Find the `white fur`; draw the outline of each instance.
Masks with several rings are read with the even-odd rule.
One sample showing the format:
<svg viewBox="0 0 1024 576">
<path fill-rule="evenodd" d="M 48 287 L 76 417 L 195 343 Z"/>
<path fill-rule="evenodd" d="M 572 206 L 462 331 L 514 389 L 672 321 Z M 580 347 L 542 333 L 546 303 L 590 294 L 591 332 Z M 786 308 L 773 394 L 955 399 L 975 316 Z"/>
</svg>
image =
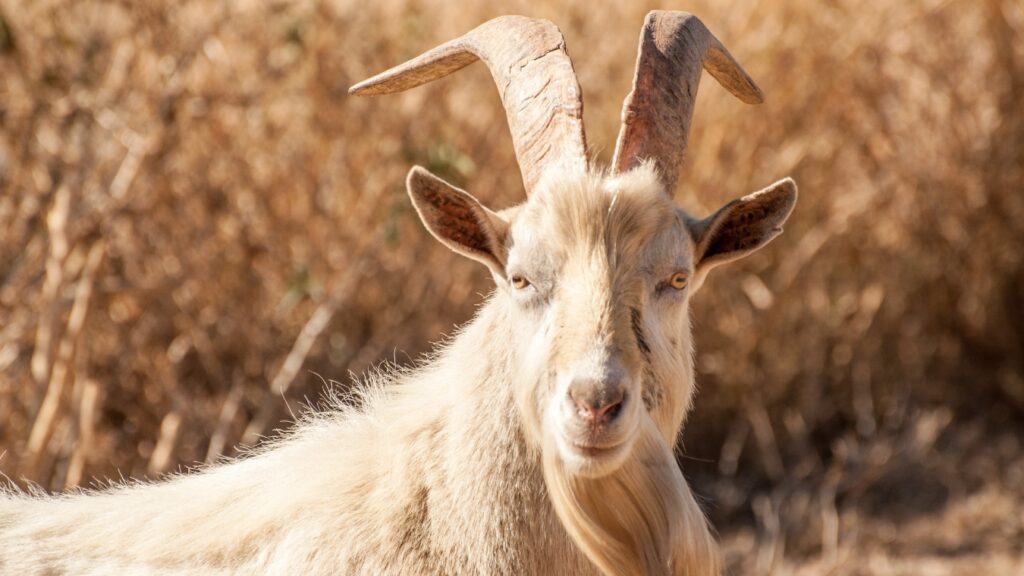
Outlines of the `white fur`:
<svg viewBox="0 0 1024 576">
<path fill-rule="evenodd" d="M 559 283 L 580 285 L 547 303 L 534 302 L 502 283 L 472 322 L 420 369 L 376 375 L 365 384 L 358 409 L 340 405 L 305 419 L 290 434 L 246 458 L 154 484 L 125 485 L 102 491 L 54 496 L 0 495 L 0 574 L 247 574 L 561 574 L 717 574 L 719 561 L 709 529 L 673 457 L 672 448 L 692 399 L 693 377 L 686 294 L 659 303 L 646 296 L 651 280 L 616 276 L 641 273 L 616 259 L 653 266 L 652 279 L 675 266 L 691 266 L 692 241 L 676 228 L 684 221 L 645 167 L 630 177 L 556 180 L 524 206 L 503 214 L 521 229 L 509 261 L 560 260 L 578 274 L 549 269 Z M 595 337 L 621 356 L 634 386 L 659 386 L 660 402 L 646 411 L 638 393 L 622 417 L 624 445 L 606 462 L 593 462 L 575 454 L 567 441 L 571 426 L 557 372 L 580 359 L 575 350 L 593 349 Z M 647 371 L 640 369 L 637 350 L 620 352 L 633 339 L 620 310 L 630 298 L 649 307 L 642 319 L 653 359 Z M 635 219 L 644 241 L 614 231 L 619 214 Z M 567 330 L 563 314 L 587 314 Z M 613 252 L 604 259 L 585 260 L 610 246 Z M 552 255 L 552 242 L 559 244 L 566 254 Z M 548 245 L 526 236 L 546 236 Z"/>
</svg>

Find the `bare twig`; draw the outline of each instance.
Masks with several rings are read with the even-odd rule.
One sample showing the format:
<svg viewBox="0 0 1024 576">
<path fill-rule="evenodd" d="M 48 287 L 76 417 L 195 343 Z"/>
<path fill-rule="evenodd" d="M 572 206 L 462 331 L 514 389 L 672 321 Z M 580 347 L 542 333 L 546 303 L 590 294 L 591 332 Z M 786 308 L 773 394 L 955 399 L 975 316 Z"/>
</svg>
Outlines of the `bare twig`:
<svg viewBox="0 0 1024 576">
<path fill-rule="evenodd" d="M 63 402 L 64 393 L 68 380 L 72 376 L 74 360 L 79 348 L 83 328 L 90 304 L 95 279 L 105 255 L 106 243 L 102 239 L 95 242 L 89 250 L 81 278 L 78 283 L 69 319 L 52 368 L 44 399 L 33 425 L 28 444 L 28 468 L 35 472 L 40 457 L 51 437 L 55 421 Z"/>
<path fill-rule="evenodd" d="M 36 384 L 41 390 L 49 380 L 50 372 L 53 335 L 59 308 L 59 292 L 63 284 L 64 274 L 63 264 L 69 250 L 67 238 L 67 223 L 70 210 L 70 192 L 67 186 L 63 184 L 55 194 L 53 206 L 46 220 L 50 242 L 50 249 L 45 266 L 46 272 L 41 295 L 42 310 L 39 316 L 31 364 L 31 373 Z"/>
<path fill-rule="evenodd" d="M 179 434 L 182 419 L 181 412 L 174 410 L 165 415 L 161 423 L 159 437 L 148 464 L 147 471 L 150 476 L 155 477 L 166 472 L 171 462 Z"/>
<path fill-rule="evenodd" d="M 237 414 L 244 391 L 244 387 L 240 380 L 234 383 L 227 397 L 222 405 L 216 428 L 211 437 L 205 460 L 209 464 L 224 453 L 228 435 L 231 425 Z"/>
<path fill-rule="evenodd" d="M 80 485 L 89 456 L 93 448 L 94 428 L 98 413 L 100 386 L 98 382 L 92 379 L 86 378 L 82 386 L 78 419 L 79 427 L 79 437 L 70 462 L 65 483 L 65 488 L 72 488 Z"/>
</svg>

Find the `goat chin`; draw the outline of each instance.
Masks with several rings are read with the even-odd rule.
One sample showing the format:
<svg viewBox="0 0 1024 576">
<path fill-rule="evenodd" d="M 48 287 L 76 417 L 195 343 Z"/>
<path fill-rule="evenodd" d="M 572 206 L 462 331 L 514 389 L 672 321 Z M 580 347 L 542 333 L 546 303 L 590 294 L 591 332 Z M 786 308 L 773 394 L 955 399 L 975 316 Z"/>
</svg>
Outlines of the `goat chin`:
<svg viewBox="0 0 1024 576">
<path fill-rule="evenodd" d="M 672 574 L 692 576 L 715 575 L 720 573 L 719 557 L 710 529 L 675 461 L 671 450 L 648 415 L 644 414 L 640 430 L 628 457 L 617 469 L 600 477 L 576 474 L 563 461 L 557 448 L 557 441 L 548 434 L 543 451 L 542 470 L 551 503 L 569 535 L 592 562 L 608 575 L 653 575 Z"/>
</svg>

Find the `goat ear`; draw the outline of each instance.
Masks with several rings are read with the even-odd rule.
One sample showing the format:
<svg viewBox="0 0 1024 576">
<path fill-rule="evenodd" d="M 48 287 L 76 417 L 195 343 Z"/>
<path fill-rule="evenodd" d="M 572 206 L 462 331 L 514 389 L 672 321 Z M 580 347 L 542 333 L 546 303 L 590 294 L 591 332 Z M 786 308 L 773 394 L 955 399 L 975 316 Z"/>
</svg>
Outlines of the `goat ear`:
<svg viewBox="0 0 1024 576">
<path fill-rule="evenodd" d="M 740 258 L 764 246 L 782 232 L 782 226 L 794 208 L 797 197 L 797 188 L 793 180 L 786 178 L 759 191 L 732 201 L 707 218 L 696 223 L 692 231 L 696 245 L 695 260 L 698 271 L 706 271 L 720 264 Z"/>
<path fill-rule="evenodd" d="M 417 165 L 410 172 L 407 179 L 408 192 L 421 219 L 431 234 L 455 252 L 486 264 L 498 276 L 504 278 L 507 252 L 504 243 L 509 224 L 498 215 L 485 207 L 470 194 L 451 185 Z"/>
</svg>

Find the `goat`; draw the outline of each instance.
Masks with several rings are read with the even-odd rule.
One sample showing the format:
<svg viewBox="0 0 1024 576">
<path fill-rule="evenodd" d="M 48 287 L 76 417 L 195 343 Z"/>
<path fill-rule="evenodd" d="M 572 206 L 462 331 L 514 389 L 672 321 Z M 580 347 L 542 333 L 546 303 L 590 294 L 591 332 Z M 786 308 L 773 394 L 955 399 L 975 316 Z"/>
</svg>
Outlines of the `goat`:
<svg viewBox="0 0 1024 576">
<path fill-rule="evenodd" d="M 501 92 L 527 194 L 524 204 L 493 212 L 471 195 L 415 166 L 406 181 L 413 204 L 429 232 L 453 251 L 487 265 L 497 286 L 475 318 L 428 361 L 413 369 L 386 371 L 365 381 L 359 408 L 345 405 L 308 416 L 290 433 L 245 458 L 158 483 L 125 485 L 93 493 L 35 496 L 11 492 L 0 497 L 0 574 L 412 574 L 707 575 L 720 573 L 716 543 L 672 453 L 695 393 L 688 303 L 713 267 L 753 252 L 777 236 L 796 202 L 796 186 L 789 178 L 727 204 L 705 219 L 693 217 L 672 201 L 702 67 L 743 102 L 761 102 L 761 91 L 697 18 L 682 12 L 651 12 L 644 23 L 632 93 L 627 97 L 612 166 L 604 171 L 589 166 L 580 92 L 560 31 L 550 22 L 515 16 L 499 17 L 410 61 L 352 87 L 353 95 L 397 92 L 440 78 L 480 59 L 487 64 Z"/>
</svg>

